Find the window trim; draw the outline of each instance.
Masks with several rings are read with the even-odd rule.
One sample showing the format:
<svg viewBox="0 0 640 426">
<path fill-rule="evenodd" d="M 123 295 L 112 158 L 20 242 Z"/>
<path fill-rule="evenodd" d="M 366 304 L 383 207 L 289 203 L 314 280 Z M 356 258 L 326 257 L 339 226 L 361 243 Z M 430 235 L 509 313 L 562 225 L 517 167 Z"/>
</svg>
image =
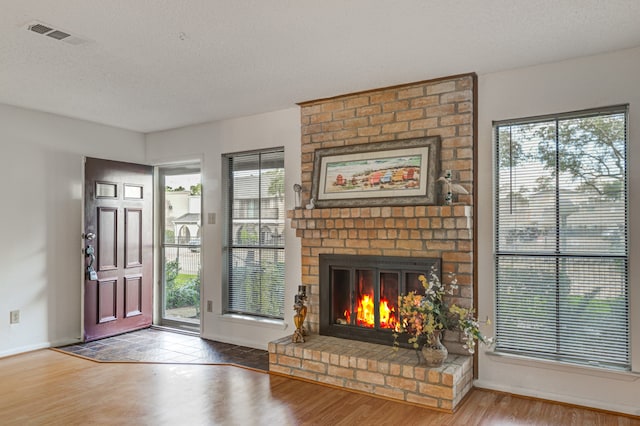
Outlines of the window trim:
<svg viewBox="0 0 640 426">
<path fill-rule="evenodd" d="M 238 312 L 230 309 L 230 282 L 231 274 L 229 268 L 229 251 L 232 245 L 233 236 L 233 224 L 230 213 L 233 209 L 234 204 L 233 193 L 233 180 L 230 174 L 230 160 L 240 156 L 248 156 L 258 154 L 262 155 L 281 152 L 284 162 L 285 150 L 284 146 L 243 151 L 222 154 L 222 192 L 224 217 L 224 221 L 222 235 L 223 239 L 222 244 L 222 294 L 223 302 L 221 318 L 233 319 L 235 321 L 253 321 L 265 324 L 279 324 L 284 318 L 273 317 L 246 312 Z M 281 249 L 285 252 L 284 239 L 281 246 L 268 246 L 264 248 L 277 248 Z M 252 244 L 250 247 L 259 250 L 261 245 L 260 239 L 257 246 Z M 258 213 L 262 208 L 262 200 L 258 204 Z M 235 248 L 243 248 L 244 246 L 236 244 Z M 283 281 L 287 275 L 283 272 Z"/>
<path fill-rule="evenodd" d="M 626 117 L 627 129 L 627 135 L 628 133 L 629 104 L 615 104 L 617 105 L 606 106 L 572 111 L 561 113 L 555 113 L 516 118 L 501 120 L 496 120 L 492 121 L 493 134 L 495 138 L 495 128 L 498 126 L 521 124 L 529 124 L 553 120 L 563 120 L 575 118 L 585 118 L 614 113 L 624 113 Z M 498 140 L 494 140 L 494 151 L 497 141 Z"/>
<path fill-rule="evenodd" d="M 200 252 L 200 317 L 197 324 L 187 321 L 165 317 L 165 308 L 166 296 L 164 290 L 165 281 L 164 254 L 167 244 L 165 240 L 165 230 L 166 212 L 164 208 L 166 177 L 185 174 L 199 174 L 201 185 L 203 178 L 203 162 L 201 158 L 197 160 L 164 164 L 156 166 L 158 195 L 157 199 L 158 219 L 157 229 L 158 255 L 156 270 L 160 278 L 155 289 L 158 299 L 154 304 L 154 325 L 184 331 L 190 333 L 200 333 L 204 323 L 204 282 L 203 278 L 204 272 L 204 251 L 202 243 L 202 225 L 199 229 L 200 241 L 198 248 Z M 193 247 L 187 244 L 172 243 L 167 245 L 171 247 Z M 201 213 L 201 222 L 203 215 L 203 203 L 204 199 L 201 195 L 200 205 Z"/>
<path fill-rule="evenodd" d="M 629 130 L 629 104 L 618 104 L 610 106 L 559 113 L 492 121 L 492 148 L 493 236 L 492 240 L 493 250 L 493 271 L 495 284 L 494 288 L 493 303 L 496 317 L 498 313 L 498 260 L 501 255 L 504 259 L 510 256 L 548 256 L 555 257 L 557 261 L 563 258 L 590 257 L 599 258 L 603 256 L 575 253 L 568 254 L 556 253 L 536 253 L 499 251 L 499 230 L 498 226 L 500 214 L 498 214 L 499 202 L 498 198 L 499 194 L 498 182 L 500 150 L 498 134 L 499 127 L 504 126 L 532 124 L 548 121 L 554 121 L 559 122 L 565 120 L 596 117 L 605 115 L 618 114 L 624 114 L 625 156 L 624 160 L 625 172 L 624 191 L 625 255 L 611 255 L 610 258 L 621 258 L 625 260 L 626 267 L 624 272 L 627 286 L 626 291 L 627 317 L 627 356 L 628 364 L 625 368 L 603 365 L 592 365 L 575 361 L 561 355 L 542 356 L 531 352 L 514 352 L 507 350 L 494 349 L 489 355 L 504 359 L 513 359 L 515 363 L 526 363 L 539 361 L 549 366 L 555 365 L 574 368 L 591 370 L 599 374 L 615 373 L 621 376 L 637 375 L 634 369 L 634 359 L 633 355 L 634 343 L 634 333 L 632 327 L 632 317 L 633 295 L 631 278 L 631 253 L 629 248 L 631 239 L 630 225 L 630 164 L 629 159 L 631 148 Z"/>
</svg>

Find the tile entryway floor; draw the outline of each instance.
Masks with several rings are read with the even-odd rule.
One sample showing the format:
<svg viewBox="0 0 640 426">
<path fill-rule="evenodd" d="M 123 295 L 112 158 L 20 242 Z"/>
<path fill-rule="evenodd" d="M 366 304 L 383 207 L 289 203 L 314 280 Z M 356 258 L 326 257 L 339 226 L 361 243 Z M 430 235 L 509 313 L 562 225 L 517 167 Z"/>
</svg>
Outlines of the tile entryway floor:
<svg viewBox="0 0 640 426">
<path fill-rule="evenodd" d="M 150 328 L 86 343 L 69 345 L 56 349 L 69 353 L 86 357 L 103 362 L 150 362 L 173 363 L 215 364 L 233 364 L 261 370 L 268 371 L 268 352 L 263 350 L 207 340 L 197 336 Z"/>
</svg>

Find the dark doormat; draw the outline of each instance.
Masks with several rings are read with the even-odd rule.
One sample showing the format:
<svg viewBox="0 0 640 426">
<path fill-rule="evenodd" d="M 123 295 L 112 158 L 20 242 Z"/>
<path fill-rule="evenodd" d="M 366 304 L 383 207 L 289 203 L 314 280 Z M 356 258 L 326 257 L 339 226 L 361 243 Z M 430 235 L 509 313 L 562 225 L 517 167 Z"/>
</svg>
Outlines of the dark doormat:
<svg viewBox="0 0 640 426">
<path fill-rule="evenodd" d="M 76 344 L 60 347 L 55 349 L 63 352 L 88 358 L 102 362 L 140 362 L 204 364 L 231 364 L 259 370 L 268 371 L 268 352 L 263 350 L 207 340 L 196 336 L 150 328 L 145 329 L 86 343 Z"/>
</svg>

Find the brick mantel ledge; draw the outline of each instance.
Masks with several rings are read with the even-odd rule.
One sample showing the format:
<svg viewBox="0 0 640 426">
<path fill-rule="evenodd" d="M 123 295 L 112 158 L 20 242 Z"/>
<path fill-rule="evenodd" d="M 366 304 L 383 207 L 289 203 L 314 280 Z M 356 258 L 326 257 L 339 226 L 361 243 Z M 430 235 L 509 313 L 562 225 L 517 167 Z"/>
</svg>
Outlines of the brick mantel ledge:
<svg viewBox="0 0 640 426">
<path fill-rule="evenodd" d="M 301 231 L 326 230 L 365 230 L 385 229 L 408 230 L 429 230 L 440 231 L 428 236 L 432 239 L 457 239 L 470 240 L 472 236 L 472 207 L 467 205 L 455 205 L 451 206 L 419 206 L 397 207 L 369 207 L 299 209 L 287 211 L 287 216 L 291 221 L 291 227 L 297 230 L 297 236 L 304 238 L 317 238 L 321 236 L 310 233 L 306 235 Z M 415 234 L 408 238 L 424 238 L 424 234 Z M 360 238 L 365 235 L 355 234 Z"/>
</svg>

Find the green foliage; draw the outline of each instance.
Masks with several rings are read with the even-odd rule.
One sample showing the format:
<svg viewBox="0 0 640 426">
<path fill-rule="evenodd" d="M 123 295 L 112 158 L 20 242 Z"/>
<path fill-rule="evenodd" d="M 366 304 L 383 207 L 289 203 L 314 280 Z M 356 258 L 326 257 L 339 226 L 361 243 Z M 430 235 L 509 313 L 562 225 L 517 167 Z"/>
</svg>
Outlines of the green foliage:
<svg viewBox="0 0 640 426">
<path fill-rule="evenodd" d="M 538 192 L 552 188 L 557 174 L 571 178 L 577 185 L 576 189 L 591 194 L 596 198 L 608 201 L 620 200 L 623 195 L 623 185 L 626 173 L 625 156 L 625 122 L 623 114 L 611 114 L 607 115 L 524 124 L 509 125 L 499 127 L 497 138 L 499 168 L 513 168 L 521 166 L 538 164 L 550 172 L 549 176 L 542 176 L 537 180 L 538 187 L 534 190 Z"/>
<path fill-rule="evenodd" d="M 239 234 L 239 244 L 246 245 L 257 245 L 259 240 L 258 237 L 258 233 L 254 225 L 245 225 L 240 229 Z"/>
<path fill-rule="evenodd" d="M 232 279 L 234 283 L 233 290 L 236 300 L 243 300 L 243 306 L 233 306 L 233 301 L 231 308 L 246 313 L 275 318 L 284 318 L 284 263 L 263 261 L 263 262 L 236 268 L 232 271 Z"/>
<path fill-rule="evenodd" d="M 202 191 L 202 185 L 203 184 L 199 183 L 198 184 L 190 186 L 190 195 L 201 195 Z"/>
<path fill-rule="evenodd" d="M 175 281 L 179 271 L 179 264 L 177 260 L 175 261 L 167 261 L 165 267 L 165 281 L 168 283 Z"/>
<path fill-rule="evenodd" d="M 268 190 L 268 194 L 274 196 L 281 197 L 284 193 L 284 169 L 272 169 L 265 172 L 264 175 L 270 179 Z"/>
<path fill-rule="evenodd" d="M 165 268 L 165 308 L 170 309 L 194 306 L 198 315 L 200 308 L 200 274 L 194 275 L 184 274 L 180 274 L 178 261 L 167 261 Z"/>
<path fill-rule="evenodd" d="M 523 135 L 529 131 L 528 126 L 507 126 L 498 128 L 499 167 L 515 167 L 521 163 L 525 158 L 523 147 L 520 141 Z M 514 137 L 512 134 L 513 131 L 520 133 Z"/>
<path fill-rule="evenodd" d="M 536 275 L 532 277 L 531 266 L 509 266 L 505 268 L 510 280 L 497 290 L 498 303 L 510 314 L 504 318 L 498 315 L 498 329 L 502 326 L 521 329 L 523 333 L 527 333 L 532 341 L 537 341 L 536 345 L 555 345 L 555 328 L 571 333 L 569 325 L 575 322 L 590 323 L 591 331 L 596 332 L 610 328 L 619 330 L 625 326 L 618 313 L 626 311 L 626 298 L 621 295 L 611 295 L 608 286 L 604 284 L 581 288 L 577 286 L 584 293 L 580 294 L 577 290 L 572 293 L 571 281 L 564 270 L 560 272 L 560 277 L 556 278 L 554 264 L 547 267 L 535 265 Z M 558 311 L 558 304 L 562 304 L 563 309 Z"/>
<path fill-rule="evenodd" d="M 581 189 L 594 191 L 605 199 L 617 199 L 621 196 L 620 185 L 625 176 L 625 154 L 624 149 L 625 129 L 621 115 L 609 115 L 596 117 L 559 121 L 557 130 L 559 143 L 556 150 L 555 136 L 548 133 L 555 132 L 555 128 L 547 128 L 538 133 L 542 138 L 538 146 L 538 154 L 547 169 L 555 169 L 556 155 L 559 159 L 558 170 L 570 174 L 579 184 Z"/>
</svg>

